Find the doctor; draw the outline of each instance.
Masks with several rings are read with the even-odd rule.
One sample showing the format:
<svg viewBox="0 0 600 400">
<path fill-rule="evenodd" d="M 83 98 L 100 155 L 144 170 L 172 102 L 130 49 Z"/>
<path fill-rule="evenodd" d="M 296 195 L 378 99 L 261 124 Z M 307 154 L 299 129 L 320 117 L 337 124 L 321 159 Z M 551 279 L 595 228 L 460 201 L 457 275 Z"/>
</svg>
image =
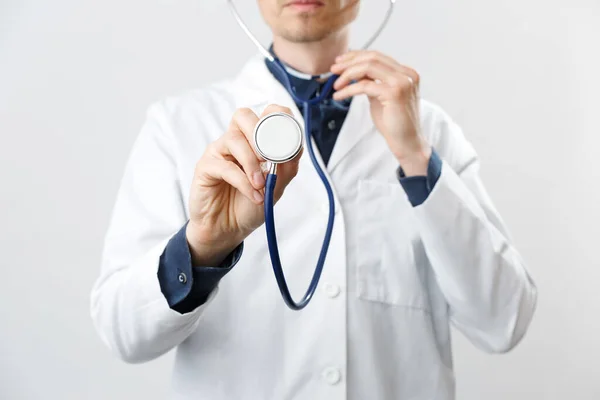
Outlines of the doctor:
<svg viewBox="0 0 600 400">
<path fill-rule="evenodd" d="M 91 315 L 101 339 L 117 356 L 130 363 L 148 362 L 176 348 L 172 388 L 173 399 L 378 399 L 453 399 L 455 386 L 450 334 L 451 323 L 481 350 L 498 353 L 512 349 L 525 334 L 536 305 L 536 288 L 480 180 L 478 156 L 455 122 L 440 108 L 419 98 L 419 74 L 398 60 L 375 51 L 348 51 L 348 27 L 358 14 L 359 0 L 296 1 L 258 0 L 261 12 L 273 33 L 272 51 L 292 69 L 312 76 L 331 71 L 339 75 L 332 98 L 313 109 L 313 139 L 334 190 L 337 216 L 320 286 L 310 305 L 300 313 L 285 307 L 272 274 L 263 223 L 263 161 L 253 147 L 251 135 L 260 116 L 277 110 L 303 118 L 270 64 L 261 55 L 251 59 L 236 77 L 153 104 L 128 161 L 105 241 L 102 269 L 91 295 Z M 276 211 L 280 251 L 292 295 L 298 298 L 306 288 L 318 256 L 328 213 L 327 195 L 306 153 L 279 168 Z M 309 95 L 319 92 L 322 81 L 291 76 L 294 90 Z"/>
</svg>

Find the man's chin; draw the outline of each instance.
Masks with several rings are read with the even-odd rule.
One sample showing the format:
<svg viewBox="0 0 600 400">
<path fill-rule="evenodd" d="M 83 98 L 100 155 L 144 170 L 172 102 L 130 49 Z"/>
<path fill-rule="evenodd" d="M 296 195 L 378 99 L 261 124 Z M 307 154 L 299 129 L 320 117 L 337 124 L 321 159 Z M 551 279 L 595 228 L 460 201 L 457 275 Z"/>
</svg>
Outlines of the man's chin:
<svg viewBox="0 0 600 400">
<path fill-rule="evenodd" d="M 323 26 L 315 26 L 314 20 L 312 23 L 307 21 L 306 22 L 302 22 L 293 25 L 289 24 L 283 27 L 284 31 L 282 35 L 288 41 L 300 43 L 316 42 L 326 39 L 331 32 L 331 30 Z"/>
<path fill-rule="evenodd" d="M 286 34 L 282 35 L 287 41 L 295 43 L 309 43 L 318 42 L 324 40 L 328 35 L 320 32 L 316 33 L 312 32 L 286 32 Z"/>
</svg>

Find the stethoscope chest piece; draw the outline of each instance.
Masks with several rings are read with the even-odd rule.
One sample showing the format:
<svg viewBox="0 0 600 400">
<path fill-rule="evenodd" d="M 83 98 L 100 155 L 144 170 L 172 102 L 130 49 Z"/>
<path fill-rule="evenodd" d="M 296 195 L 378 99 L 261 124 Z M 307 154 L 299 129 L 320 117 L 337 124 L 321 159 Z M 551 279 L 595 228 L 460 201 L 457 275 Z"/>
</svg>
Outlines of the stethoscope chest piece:
<svg viewBox="0 0 600 400">
<path fill-rule="evenodd" d="M 302 148 L 303 144 L 303 132 L 301 126 L 294 117 L 284 113 L 272 113 L 262 118 L 255 127 L 254 134 L 254 143 L 257 151 L 264 159 L 273 163 L 283 163 L 292 160 L 298 155 Z"/>
</svg>

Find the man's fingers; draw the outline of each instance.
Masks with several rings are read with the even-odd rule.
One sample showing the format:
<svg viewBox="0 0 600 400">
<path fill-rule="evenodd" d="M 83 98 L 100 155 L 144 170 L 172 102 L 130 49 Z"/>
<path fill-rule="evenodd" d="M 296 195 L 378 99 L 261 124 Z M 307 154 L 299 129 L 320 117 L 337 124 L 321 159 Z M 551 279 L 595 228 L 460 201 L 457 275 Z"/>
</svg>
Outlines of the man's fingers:
<svg viewBox="0 0 600 400">
<path fill-rule="evenodd" d="M 399 65 L 399 70 L 406 76 L 410 78 L 410 81 L 413 86 L 418 87 L 419 87 L 420 83 L 420 76 L 418 72 L 411 68 L 403 65 Z"/>
<path fill-rule="evenodd" d="M 337 58 L 336 63 L 332 66 L 331 71 L 336 74 L 341 75 L 347 70 L 357 65 L 364 64 L 380 64 L 386 66 L 394 71 L 393 75 L 399 78 L 403 78 L 399 75 L 405 75 L 411 80 L 414 86 L 418 87 L 420 83 L 420 75 L 414 69 L 399 63 L 392 58 L 386 55 L 376 51 L 368 51 L 361 50 L 357 51 L 351 51 Z M 393 86 L 402 82 L 385 82 Z"/>
<path fill-rule="evenodd" d="M 393 68 L 400 66 L 398 62 L 392 58 L 384 54 L 377 51 L 369 51 L 362 50 L 358 51 L 353 51 L 336 58 L 336 63 L 333 65 L 342 66 L 346 66 L 363 62 L 368 61 L 372 61 L 377 60 Z"/>
<path fill-rule="evenodd" d="M 345 53 L 341 55 L 336 58 L 336 63 L 340 63 L 345 62 L 354 58 L 359 54 L 365 52 L 364 50 L 353 50 Z"/>
<path fill-rule="evenodd" d="M 334 100 L 339 101 L 361 94 L 365 94 L 370 97 L 378 97 L 384 94 L 386 88 L 383 84 L 379 84 L 372 80 L 368 79 L 363 79 L 356 83 L 351 84 L 339 91 L 335 92 L 333 96 Z"/>
<path fill-rule="evenodd" d="M 293 116 L 293 114 L 290 108 L 273 104 L 271 104 L 266 107 L 261 115 L 261 119 L 267 115 L 274 113 L 284 113 Z"/>
<path fill-rule="evenodd" d="M 217 182 L 224 181 L 236 189 L 255 204 L 262 204 L 264 197 L 262 193 L 254 189 L 244 172 L 232 161 L 220 159 L 213 159 L 203 165 L 201 172 L 211 180 Z"/>
<path fill-rule="evenodd" d="M 393 85 L 396 78 L 394 74 L 394 69 L 377 61 L 368 61 L 361 63 L 352 65 L 343 71 L 340 76 L 336 81 L 334 85 L 334 89 L 341 90 L 353 81 L 368 78 L 381 81 L 391 85 Z"/>
<path fill-rule="evenodd" d="M 236 130 L 242 133 L 246 137 L 247 142 L 251 144 L 251 148 L 255 154 L 256 158 L 261 161 L 265 161 L 255 149 L 253 145 L 253 136 L 254 130 L 259 120 L 256 114 L 251 110 L 247 108 L 241 108 L 235 112 L 231 122 L 229 130 L 234 131 Z"/>
<path fill-rule="evenodd" d="M 253 185 L 255 189 L 262 189 L 265 183 L 260 164 L 261 160 L 258 159 L 251 145 L 243 133 L 236 129 L 227 133 L 215 143 L 220 147 L 219 153 L 226 159 L 236 161 L 242 168 L 248 179 Z"/>
<path fill-rule="evenodd" d="M 230 125 L 229 130 L 217 143 L 220 153 L 227 159 L 233 159 L 241 165 L 249 180 L 257 190 L 264 187 L 264 176 L 260 167 L 260 163 L 265 161 L 255 149 L 253 143 L 253 133 L 259 119 L 251 109 L 247 108 L 240 108 L 233 115 Z"/>
</svg>

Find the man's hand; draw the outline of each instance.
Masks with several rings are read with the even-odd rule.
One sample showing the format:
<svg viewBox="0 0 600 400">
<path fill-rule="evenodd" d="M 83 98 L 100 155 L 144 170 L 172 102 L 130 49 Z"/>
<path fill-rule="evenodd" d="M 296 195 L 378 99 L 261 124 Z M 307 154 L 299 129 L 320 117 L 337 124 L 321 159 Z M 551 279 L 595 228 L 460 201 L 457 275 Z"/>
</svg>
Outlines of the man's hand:
<svg viewBox="0 0 600 400">
<path fill-rule="evenodd" d="M 189 201 L 190 220 L 187 226 L 186 235 L 192 255 L 194 265 L 216 266 L 251 233 L 264 222 L 264 211 L 263 207 L 265 179 L 260 164 L 265 161 L 254 148 L 252 136 L 259 119 L 255 113 L 249 109 L 240 109 L 235 112 L 227 132 L 217 140 L 208 146 L 196 166 Z M 285 188 L 297 174 L 301 152 L 294 160 L 280 165 L 274 195 L 276 202 L 281 196 Z M 288 108 L 272 105 L 265 109 L 263 116 L 275 112 L 292 113 Z"/>
<path fill-rule="evenodd" d="M 332 73 L 340 75 L 334 85 L 335 92 L 333 96 L 335 100 L 342 100 L 360 94 L 366 94 L 370 101 L 371 116 L 376 127 L 384 136 L 389 147 L 407 176 L 426 175 L 428 163 L 432 149 L 421 135 L 419 108 L 419 88 L 420 78 L 418 73 L 411 68 L 401 65 L 391 58 L 378 52 L 360 50 L 347 53 L 337 58 L 335 63 L 331 68 Z"/>
</svg>

